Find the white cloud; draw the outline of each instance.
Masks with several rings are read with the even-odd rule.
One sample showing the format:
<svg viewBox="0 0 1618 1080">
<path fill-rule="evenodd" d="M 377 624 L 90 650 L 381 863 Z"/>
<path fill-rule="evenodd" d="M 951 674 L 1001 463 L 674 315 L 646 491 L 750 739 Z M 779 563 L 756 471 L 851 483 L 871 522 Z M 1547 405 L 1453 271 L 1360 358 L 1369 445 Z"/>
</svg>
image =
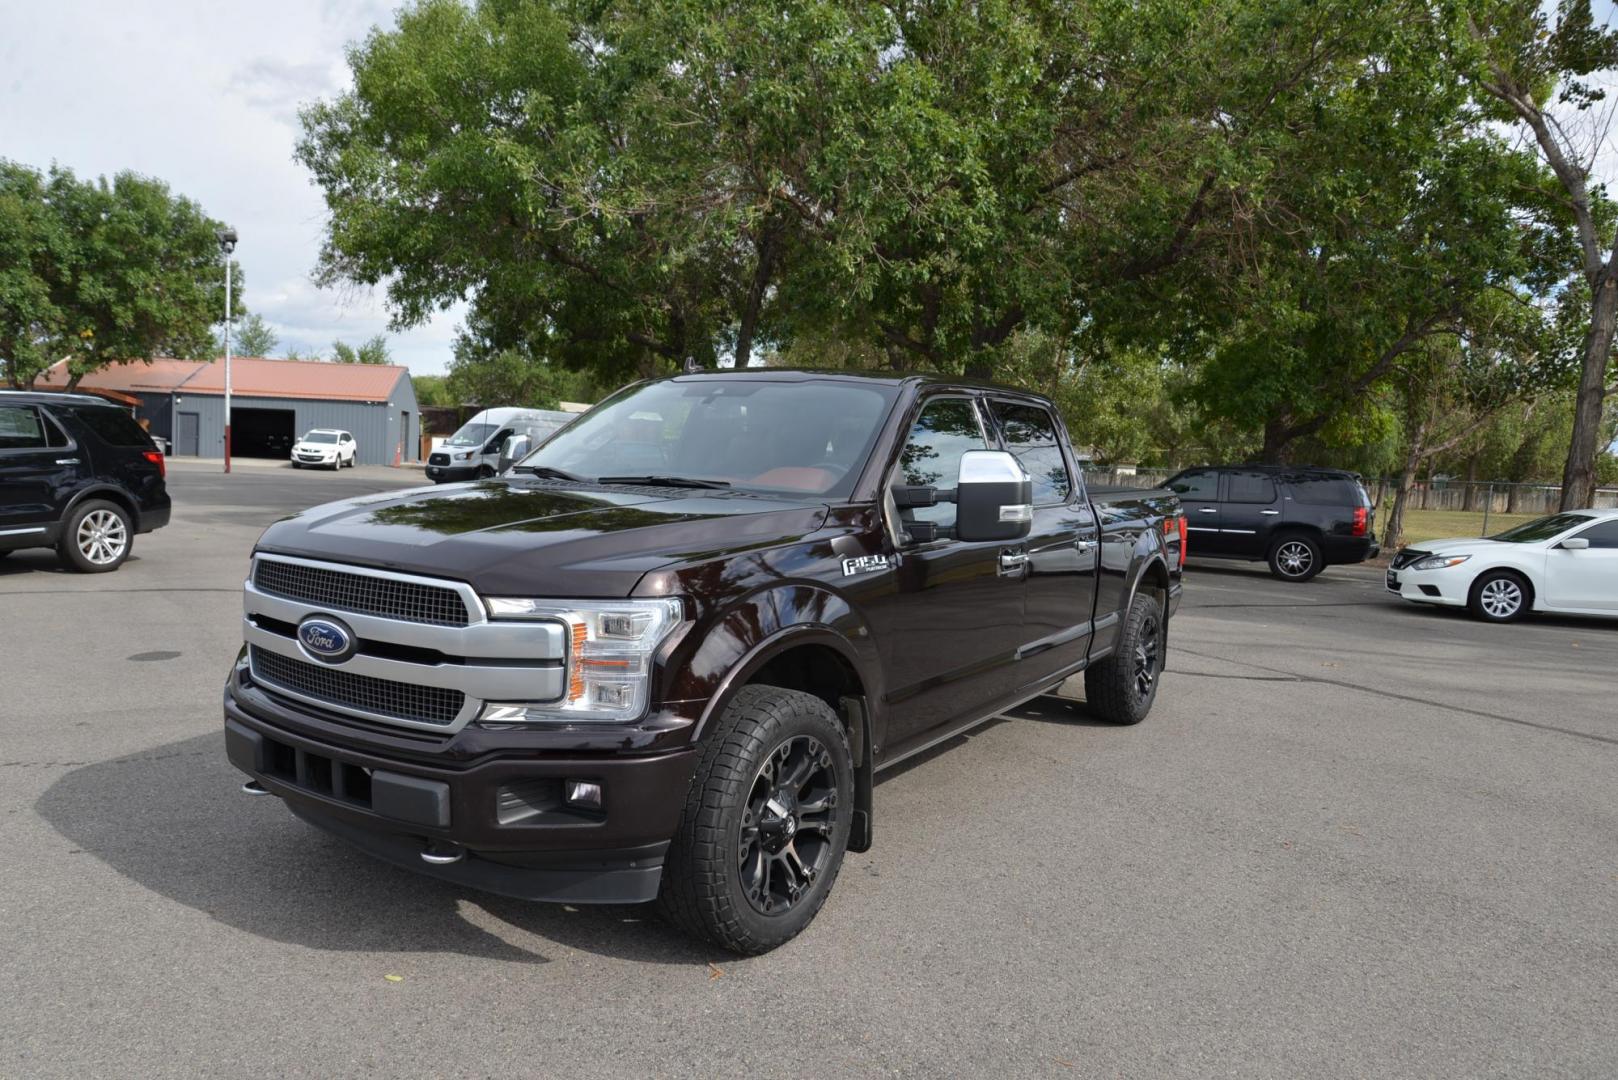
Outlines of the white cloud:
<svg viewBox="0 0 1618 1080">
<path fill-rule="evenodd" d="M 293 0 L 272 4 L 199 0 L 96 1 L 70 3 L 11 3 L 0 17 L 0 155 L 43 169 L 54 161 L 90 176 L 130 169 L 163 179 L 242 235 L 237 253 L 246 281 L 245 302 L 276 328 L 283 347 L 327 351 L 335 338 L 357 343 L 388 328 L 382 297 L 368 290 L 320 290 L 308 280 L 319 250 L 325 210 L 306 170 L 292 160 L 299 105 L 339 91 L 348 83 L 343 50 L 379 22 L 391 23 L 392 2 Z M 424 374 L 443 370 L 460 307 L 421 327 L 388 336 L 395 359 Z"/>
</svg>

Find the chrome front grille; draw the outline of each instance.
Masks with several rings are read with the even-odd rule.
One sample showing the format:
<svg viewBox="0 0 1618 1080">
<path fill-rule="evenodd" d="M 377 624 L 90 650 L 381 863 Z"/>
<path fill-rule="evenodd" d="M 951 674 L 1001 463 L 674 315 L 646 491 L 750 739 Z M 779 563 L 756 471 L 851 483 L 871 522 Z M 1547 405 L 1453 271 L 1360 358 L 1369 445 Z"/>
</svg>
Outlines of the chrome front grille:
<svg viewBox="0 0 1618 1080">
<path fill-rule="evenodd" d="M 455 722 L 465 704 L 465 696 L 461 691 L 432 686 L 424 686 L 354 674 L 323 665 L 295 659 L 252 645 L 249 649 L 249 660 L 254 679 L 270 688 L 288 691 L 296 695 L 367 714 L 447 727 Z"/>
<path fill-rule="evenodd" d="M 450 588 L 276 560 L 260 558 L 256 564 L 253 583 L 261 592 L 305 603 L 322 610 L 349 612 L 408 622 L 460 627 L 467 626 L 470 620 L 467 606 L 460 593 Z"/>
<path fill-rule="evenodd" d="M 428 463 L 435 466 L 447 466 L 452 462 L 449 453 L 435 452 L 429 455 Z"/>
<path fill-rule="evenodd" d="M 1401 569 L 1427 556 L 1429 552 L 1413 549 L 1406 549 L 1396 553 L 1389 566 L 1395 570 Z"/>
</svg>

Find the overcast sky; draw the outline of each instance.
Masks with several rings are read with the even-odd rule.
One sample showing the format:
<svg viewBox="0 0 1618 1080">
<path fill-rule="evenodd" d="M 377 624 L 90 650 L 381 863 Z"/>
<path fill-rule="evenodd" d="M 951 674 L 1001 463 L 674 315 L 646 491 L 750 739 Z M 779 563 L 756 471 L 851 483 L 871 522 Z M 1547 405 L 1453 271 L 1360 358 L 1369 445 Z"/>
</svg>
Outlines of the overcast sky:
<svg viewBox="0 0 1618 1080">
<path fill-rule="evenodd" d="M 0 0 L 0 155 L 42 169 L 55 161 L 89 177 L 129 169 L 159 178 L 238 230 L 247 306 L 270 321 L 285 348 L 328 353 L 334 338 L 356 344 L 387 327 L 382 295 L 365 290 L 319 290 L 309 281 L 323 231 L 324 205 L 307 172 L 292 160 L 298 104 L 335 93 L 348 84 L 343 49 L 379 21 L 391 24 L 392 0 L 273 0 L 267 3 L 211 0 Z M 444 370 L 458 313 L 389 338 L 393 357 L 421 375 Z"/>
</svg>

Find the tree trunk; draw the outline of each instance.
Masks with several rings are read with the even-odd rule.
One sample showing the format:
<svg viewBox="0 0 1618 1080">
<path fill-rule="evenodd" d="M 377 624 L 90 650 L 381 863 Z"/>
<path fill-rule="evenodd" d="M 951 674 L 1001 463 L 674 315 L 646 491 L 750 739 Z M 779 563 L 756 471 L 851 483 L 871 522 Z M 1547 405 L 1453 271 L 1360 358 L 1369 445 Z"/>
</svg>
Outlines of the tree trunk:
<svg viewBox="0 0 1618 1080">
<path fill-rule="evenodd" d="M 1478 509 L 1479 493 L 1477 489 L 1478 453 L 1474 452 L 1468 459 L 1466 470 L 1466 487 L 1463 507 L 1466 512 L 1473 512 Z"/>
<path fill-rule="evenodd" d="M 1263 444 L 1260 453 L 1261 463 L 1276 465 L 1290 463 L 1291 446 L 1292 440 L 1288 432 L 1289 424 L 1284 418 L 1271 417 L 1265 423 Z"/>
<path fill-rule="evenodd" d="M 753 276 L 740 315 L 734 360 L 735 368 L 745 368 L 749 365 L 761 308 L 774 272 L 777 246 L 775 230 L 766 225 L 757 242 L 757 260 Z"/>
<path fill-rule="evenodd" d="M 1426 423 L 1422 422 L 1414 431 L 1397 484 L 1393 505 L 1387 517 L 1382 547 L 1389 554 L 1396 552 L 1403 544 L 1404 515 L 1420 464 L 1426 433 Z"/>
<path fill-rule="evenodd" d="M 1602 275 L 1591 301 L 1591 324 L 1586 336 L 1583 365 L 1576 399 L 1574 422 L 1569 452 L 1564 471 L 1560 510 L 1582 509 L 1592 506 L 1596 484 L 1596 461 L 1599 453 L 1607 367 L 1618 319 L 1618 279 L 1608 272 Z"/>
</svg>

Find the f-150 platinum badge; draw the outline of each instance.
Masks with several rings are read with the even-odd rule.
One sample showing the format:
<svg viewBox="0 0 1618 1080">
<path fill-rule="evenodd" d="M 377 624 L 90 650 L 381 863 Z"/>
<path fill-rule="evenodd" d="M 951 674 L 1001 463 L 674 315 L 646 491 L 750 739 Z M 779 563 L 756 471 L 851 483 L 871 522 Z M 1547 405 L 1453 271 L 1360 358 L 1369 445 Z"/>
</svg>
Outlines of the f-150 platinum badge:
<svg viewBox="0 0 1618 1080">
<path fill-rule="evenodd" d="M 850 576 L 858 574 L 888 569 L 892 564 L 892 558 L 887 555 L 868 555 L 859 557 L 847 558 L 842 561 L 842 568 L 844 576 Z"/>
</svg>

